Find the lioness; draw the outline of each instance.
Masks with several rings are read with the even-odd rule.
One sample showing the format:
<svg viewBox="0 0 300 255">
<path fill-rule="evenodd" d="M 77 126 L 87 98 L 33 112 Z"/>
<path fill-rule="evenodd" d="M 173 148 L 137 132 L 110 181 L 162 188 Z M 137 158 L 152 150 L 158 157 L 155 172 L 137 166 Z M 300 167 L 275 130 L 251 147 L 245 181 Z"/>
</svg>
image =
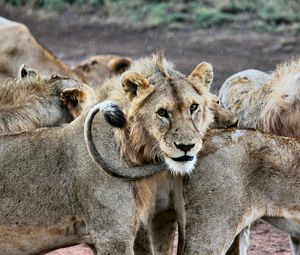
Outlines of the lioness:
<svg viewBox="0 0 300 255">
<path fill-rule="evenodd" d="M 97 55 L 89 58 L 83 61 L 73 68 L 73 71 L 78 74 L 85 77 L 85 79 L 88 83 L 94 87 L 97 87 L 103 83 L 107 78 L 120 74 L 124 72 L 131 66 L 132 62 L 131 58 L 115 55 Z"/>
<path fill-rule="evenodd" d="M 300 236 L 300 229 L 298 224 L 292 224 L 300 220 L 299 182 L 300 174 L 300 142 L 299 138 L 278 137 L 273 135 L 263 134 L 258 131 L 236 130 L 223 130 L 210 131 L 204 143 L 204 148 L 198 159 L 198 164 L 185 186 L 187 199 L 186 204 L 187 232 L 185 254 L 225 254 L 235 237 L 242 229 L 255 220 L 264 216 L 285 218 L 290 224 L 284 230 L 293 236 Z"/>
<path fill-rule="evenodd" d="M 238 116 L 238 127 L 248 127 L 280 135 L 295 137 L 300 137 L 300 123 L 298 119 L 300 115 L 300 64 L 299 60 L 292 60 L 279 65 L 271 76 L 265 73 L 257 70 L 246 70 L 238 73 L 228 78 L 222 86 L 220 92 L 220 102 L 225 108 L 230 110 Z M 237 238 L 228 254 L 246 254 L 248 245 L 249 235 L 249 229 L 245 229 Z M 291 248 L 293 254 L 300 254 L 300 240 L 295 236 L 290 238 Z M 265 219 L 272 224 L 284 230 L 284 221 L 279 218 L 276 225 L 276 219 Z M 287 227 L 290 223 L 286 222 Z"/>
<path fill-rule="evenodd" d="M 0 185 L 1 189 L 0 196 L 0 249 L 2 255 L 17 255 L 40 254 L 58 248 L 80 243 L 86 243 L 94 249 L 94 254 L 133 254 L 132 248 L 135 233 L 139 223 L 137 216 L 138 207 L 135 196 L 134 183 L 111 177 L 94 164 L 86 149 L 83 130 L 86 113 L 82 115 L 69 125 L 59 128 L 46 128 L 32 131 L 13 133 L 0 136 Z M 121 171 L 128 174 L 133 172 L 150 175 L 157 172 L 155 166 L 131 169 L 126 163 L 120 160 L 117 148 L 114 143 L 113 132 L 103 119 L 98 118 L 94 121 L 93 130 L 93 137 L 97 147 L 101 151 L 105 158 L 112 160 L 107 166 L 109 170 L 115 168 L 117 173 Z M 112 124 L 118 127 L 123 127 L 125 123 L 125 118 L 115 105 L 104 103 L 99 106 L 106 119 Z"/>
<path fill-rule="evenodd" d="M 40 73 L 49 75 L 55 72 L 60 73 L 68 77 L 90 83 L 94 86 L 98 86 L 102 84 L 103 80 L 113 75 L 118 74 L 126 70 L 131 65 L 131 58 L 114 55 L 100 55 L 89 58 L 78 65 L 74 68 L 72 68 L 59 59 L 37 41 L 30 32 L 27 26 L 23 24 L 11 21 L 4 18 L 0 17 L 0 56 L 0 78 L 16 77 L 20 65 L 24 63 L 39 71 Z"/>
<path fill-rule="evenodd" d="M 25 130 L 30 130 L 43 127 L 59 126 L 59 125 L 70 122 L 75 117 L 74 110 L 78 114 L 86 109 L 90 109 L 90 104 L 94 103 L 93 98 L 94 92 L 92 88 L 83 83 L 55 74 L 50 77 L 41 77 L 38 72 L 24 65 L 20 69 L 20 73 L 19 78 L 12 79 L 0 80 L 0 132 L 7 132 Z M 68 106 L 64 104 L 61 98 L 70 105 L 74 105 L 70 113 L 68 109 Z M 80 101 L 80 107 L 78 107 L 78 101 Z"/>
</svg>

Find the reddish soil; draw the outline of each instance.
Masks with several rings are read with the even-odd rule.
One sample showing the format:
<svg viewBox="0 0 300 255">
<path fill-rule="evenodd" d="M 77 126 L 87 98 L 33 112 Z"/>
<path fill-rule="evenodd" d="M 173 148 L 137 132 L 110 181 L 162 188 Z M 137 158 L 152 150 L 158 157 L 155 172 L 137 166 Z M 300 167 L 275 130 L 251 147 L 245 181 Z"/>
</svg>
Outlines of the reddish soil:
<svg viewBox="0 0 300 255">
<path fill-rule="evenodd" d="M 256 223 L 251 228 L 251 235 L 250 246 L 248 254 L 251 255 L 269 255 L 273 254 L 280 255 L 287 255 L 291 254 L 289 246 L 288 237 L 287 235 L 272 227 L 260 221 Z"/>
<path fill-rule="evenodd" d="M 174 30 L 167 27 L 161 27 L 149 29 L 143 28 L 132 28 L 124 25 L 108 23 L 94 16 L 77 15 L 74 11 L 67 12 L 55 18 L 42 18 L 35 14 L 27 15 L 25 11 L 8 10 L 0 5 L 0 15 L 26 24 L 37 39 L 59 57 L 71 64 L 76 63 L 91 55 L 112 53 L 124 55 L 136 58 L 150 54 L 160 49 L 165 50 L 166 56 L 172 59 L 184 73 L 189 73 L 200 61 L 207 61 L 213 64 L 215 71 L 215 79 L 213 90 L 217 91 L 226 78 L 230 75 L 244 69 L 254 68 L 266 71 L 273 70 L 276 64 L 290 57 L 300 55 L 300 36 L 276 35 L 247 29 L 243 23 L 237 21 L 235 24 L 212 29 L 202 30 L 188 24 L 184 24 Z M 251 238 L 250 255 L 267 255 L 276 254 L 284 255 L 289 254 L 289 249 L 287 236 L 263 223 L 258 223 L 252 227 Z M 88 255 L 92 254 L 88 248 L 79 246 L 49 253 L 48 255 Z"/>
</svg>

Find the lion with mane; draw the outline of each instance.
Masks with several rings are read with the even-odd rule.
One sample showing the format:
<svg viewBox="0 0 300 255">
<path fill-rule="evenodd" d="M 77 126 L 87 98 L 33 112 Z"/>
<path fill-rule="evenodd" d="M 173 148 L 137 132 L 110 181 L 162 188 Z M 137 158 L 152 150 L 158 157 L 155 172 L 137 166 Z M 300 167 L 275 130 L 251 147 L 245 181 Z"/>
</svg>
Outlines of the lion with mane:
<svg viewBox="0 0 300 255">
<path fill-rule="evenodd" d="M 105 81 L 102 87 L 98 89 L 96 97 L 98 101 L 110 100 L 115 102 L 122 107 L 128 121 L 125 129 L 115 130 L 115 139 L 121 154 L 126 161 L 133 165 L 140 165 L 151 162 L 165 162 L 165 169 L 169 169 L 172 174 L 179 175 L 190 174 L 195 166 L 197 154 L 202 149 L 202 140 L 213 119 L 211 108 L 213 97 L 209 90 L 213 77 L 213 70 L 211 65 L 205 62 L 201 63 L 187 76 L 177 71 L 171 62 L 165 59 L 162 53 L 158 53 L 150 57 L 134 61 L 129 70 L 121 75 Z M 164 206 L 158 213 L 155 208 L 161 208 L 158 201 L 166 201 L 166 204 L 172 204 L 172 194 L 178 193 L 176 182 L 167 172 L 147 179 L 136 181 L 134 185 L 138 204 L 138 217 L 146 228 L 149 235 L 152 251 L 170 253 L 172 249 L 173 237 L 163 243 L 159 241 L 166 234 L 162 228 L 158 234 L 155 228 L 155 218 L 157 214 L 165 214 L 168 206 Z M 90 112 L 86 121 L 90 127 L 97 110 L 97 104 Z M 170 213 L 167 220 L 172 224 L 183 219 L 179 215 Z M 92 149 L 89 152 L 96 163 L 101 166 L 96 152 Z M 129 173 L 123 173 L 122 178 L 126 178 L 130 179 Z M 86 143 L 93 144 L 92 138 Z M 136 178 L 142 173 L 134 173 Z M 178 211 L 183 210 L 183 203 Z M 157 198 L 163 193 L 163 197 Z M 93 148 L 91 144 L 88 148 Z"/>
</svg>

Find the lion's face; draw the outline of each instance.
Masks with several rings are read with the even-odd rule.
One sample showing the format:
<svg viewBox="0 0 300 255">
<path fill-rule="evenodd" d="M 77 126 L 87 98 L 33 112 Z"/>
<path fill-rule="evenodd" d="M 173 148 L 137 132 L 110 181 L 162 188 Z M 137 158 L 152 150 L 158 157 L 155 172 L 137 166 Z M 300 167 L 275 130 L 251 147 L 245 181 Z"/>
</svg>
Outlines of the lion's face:
<svg viewBox="0 0 300 255">
<path fill-rule="evenodd" d="M 61 75 L 55 73 L 48 77 L 43 78 L 47 84 L 55 87 L 60 95 L 60 99 L 67 108 L 70 113 L 74 119 L 80 115 L 83 112 L 90 109 L 97 101 L 95 95 L 95 91 L 93 88 L 86 84 Z"/>
<path fill-rule="evenodd" d="M 202 147 L 202 138 L 212 120 L 212 114 L 209 109 L 211 100 L 211 95 L 208 90 L 213 74 L 211 65 L 206 63 L 201 63 L 188 78 L 177 72 L 172 72 L 165 75 L 160 75 L 146 79 L 136 73 L 129 72 L 125 73 L 122 80 L 124 88 L 131 102 L 131 106 L 129 112 L 129 120 L 133 125 L 132 136 L 135 132 L 144 133 L 136 136 L 142 136 L 142 141 L 136 141 L 142 145 L 145 139 L 153 148 L 149 149 L 158 155 L 157 157 L 163 158 L 172 171 L 177 174 L 181 174 L 190 173 L 194 168 L 196 161 L 196 156 Z M 149 142 L 147 134 L 152 138 L 152 142 Z"/>
</svg>

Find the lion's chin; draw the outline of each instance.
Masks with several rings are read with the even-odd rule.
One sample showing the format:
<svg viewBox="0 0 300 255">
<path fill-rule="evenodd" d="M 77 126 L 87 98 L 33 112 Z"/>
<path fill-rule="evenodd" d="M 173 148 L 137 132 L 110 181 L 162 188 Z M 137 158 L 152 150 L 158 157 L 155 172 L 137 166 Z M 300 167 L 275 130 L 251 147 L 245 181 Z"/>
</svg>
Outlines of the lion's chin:
<svg viewBox="0 0 300 255">
<path fill-rule="evenodd" d="M 169 168 L 172 173 L 176 175 L 182 175 L 191 174 L 195 166 L 197 160 L 196 157 L 190 158 L 189 160 L 185 161 L 176 161 L 173 159 L 167 156 L 165 156 L 165 162 Z"/>
</svg>

